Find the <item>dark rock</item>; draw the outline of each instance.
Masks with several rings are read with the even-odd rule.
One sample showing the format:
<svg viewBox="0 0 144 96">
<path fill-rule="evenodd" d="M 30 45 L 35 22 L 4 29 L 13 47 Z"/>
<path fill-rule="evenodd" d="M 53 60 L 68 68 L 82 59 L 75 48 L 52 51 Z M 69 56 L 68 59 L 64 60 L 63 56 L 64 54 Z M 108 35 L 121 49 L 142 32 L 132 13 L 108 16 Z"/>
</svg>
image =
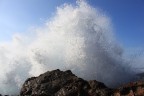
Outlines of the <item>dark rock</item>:
<svg viewBox="0 0 144 96">
<path fill-rule="evenodd" d="M 20 95 L 23 96 L 111 96 L 112 92 L 112 90 L 108 88 L 102 83 L 99 82 L 95 80 L 89 81 L 89 82 L 77 77 L 69 70 L 64 72 L 58 69 L 51 72 L 49 71 L 37 77 L 33 77 L 26 80 L 21 89 Z"/>
</svg>

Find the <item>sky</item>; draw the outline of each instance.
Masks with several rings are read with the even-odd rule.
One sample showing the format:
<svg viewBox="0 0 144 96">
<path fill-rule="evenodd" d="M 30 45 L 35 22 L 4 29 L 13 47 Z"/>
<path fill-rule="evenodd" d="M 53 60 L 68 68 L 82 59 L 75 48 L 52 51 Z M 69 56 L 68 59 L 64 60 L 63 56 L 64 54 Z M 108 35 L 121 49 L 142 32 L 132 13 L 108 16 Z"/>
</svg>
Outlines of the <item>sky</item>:
<svg viewBox="0 0 144 96">
<path fill-rule="evenodd" d="M 57 7 L 65 3 L 69 3 L 74 4 L 76 3 L 75 0 L 0 0 L 0 42 L 3 42 L 11 40 L 14 33 L 24 33 L 31 28 L 43 25 L 46 21 L 47 20 L 54 15 Z M 116 36 L 116 38 L 121 44 L 123 46 L 127 48 L 132 47 L 144 47 L 144 42 L 143 44 L 144 38 L 144 0 L 87 0 L 88 3 L 94 7 L 101 9 L 106 15 L 110 17 L 112 22 L 114 31 Z"/>
</svg>

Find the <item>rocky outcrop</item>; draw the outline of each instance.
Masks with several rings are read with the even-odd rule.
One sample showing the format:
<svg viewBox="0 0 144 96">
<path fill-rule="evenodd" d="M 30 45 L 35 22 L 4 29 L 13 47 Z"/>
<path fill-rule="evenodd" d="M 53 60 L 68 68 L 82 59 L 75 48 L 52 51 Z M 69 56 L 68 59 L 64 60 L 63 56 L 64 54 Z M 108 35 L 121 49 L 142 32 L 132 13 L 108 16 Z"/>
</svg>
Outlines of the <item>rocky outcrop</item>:
<svg viewBox="0 0 144 96">
<path fill-rule="evenodd" d="M 144 81 L 139 81 L 126 84 L 123 86 L 116 89 L 111 89 L 107 87 L 102 83 L 95 80 L 88 81 L 84 80 L 81 78 L 79 78 L 73 74 L 70 70 L 65 71 L 61 71 L 57 69 L 58 70 L 49 71 L 37 77 L 33 77 L 26 80 L 21 89 L 20 96 L 144 96 Z"/>
<path fill-rule="evenodd" d="M 49 71 L 37 77 L 33 77 L 26 80 L 22 87 L 20 94 L 22 96 L 56 96 L 111 96 L 112 92 L 112 90 L 108 88 L 102 83 L 99 82 L 95 80 L 90 81 L 86 81 L 81 78 L 79 78 L 73 74 L 70 70 L 64 72 L 57 69 L 58 70 L 51 71 L 51 72 Z"/>
</svg>

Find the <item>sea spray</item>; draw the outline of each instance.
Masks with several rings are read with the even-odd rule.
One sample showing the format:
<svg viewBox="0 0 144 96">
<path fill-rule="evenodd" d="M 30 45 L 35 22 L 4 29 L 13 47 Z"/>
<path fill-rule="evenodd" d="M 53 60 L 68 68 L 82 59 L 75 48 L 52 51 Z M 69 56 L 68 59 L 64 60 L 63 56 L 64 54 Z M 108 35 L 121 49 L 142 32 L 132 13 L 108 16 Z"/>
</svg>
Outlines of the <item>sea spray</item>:
<svg viewBox="0 0 144 96">
<path fill-rule="evenodd" d="M 84 1 L 77 1 L 77 5 L 75 6 L 69 4 L 65 4 L 62 6 L 58 7 L 56 12 L 54 16 L 46 22 L 46 24 L 35 29 L 32 36 L 28 34 L 24 35 L 14 34 L 12 42 L 2 43 L 0 45 L 0 67 L 1 65 L 0 74 L 0 92 L 3 94 L 17 94 L 23 83 L 27 78 L 33 76 L 37 76 L 40 74 L 49 70 L 58 69 L 65 70 L 69 69 L 73 71 L 77 75 L 87 80 L 91 79 L 95 79 L 104 83 L 110 87 L 114 87 L 134 79 L 134 74 L 127 62 L 126 58 L 123 58 L 123 48 L 121 48 L 115 39 L 112 28 L 110 18 L 105 15 L 101 10 L 94 8 L 88 4 Z"/>
</svg>

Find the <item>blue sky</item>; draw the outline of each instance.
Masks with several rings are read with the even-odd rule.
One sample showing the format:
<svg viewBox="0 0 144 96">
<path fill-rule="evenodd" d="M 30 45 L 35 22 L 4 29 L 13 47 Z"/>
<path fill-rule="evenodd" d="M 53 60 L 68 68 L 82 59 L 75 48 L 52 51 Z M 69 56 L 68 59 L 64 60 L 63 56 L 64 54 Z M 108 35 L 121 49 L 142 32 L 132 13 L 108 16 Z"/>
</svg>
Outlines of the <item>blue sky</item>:
<svg viewBox="0 0 144 96">
<path fill-rule="evenodd" d="M 55 11 L 57 6 L 59 6 L 64 3 L 70 3 L 75 4 L 75 0 L 0 0 L 0 42 L 7 41 L 11 39 L 12 38 L 12 34 L 16 33 L 20 32 L 18 33 L 26 32 L 30 27 L 34 26 L 38 26 L 44 23 L 48 18 L 52 17 Z M 111 18 L 116 36 L 117 36 L 117 39 L 123 46 L 128 47 L 144 47 L 144 0 L 87 0 L 88 3 L 93 6 L 101 9 Z"/>
</svg>

